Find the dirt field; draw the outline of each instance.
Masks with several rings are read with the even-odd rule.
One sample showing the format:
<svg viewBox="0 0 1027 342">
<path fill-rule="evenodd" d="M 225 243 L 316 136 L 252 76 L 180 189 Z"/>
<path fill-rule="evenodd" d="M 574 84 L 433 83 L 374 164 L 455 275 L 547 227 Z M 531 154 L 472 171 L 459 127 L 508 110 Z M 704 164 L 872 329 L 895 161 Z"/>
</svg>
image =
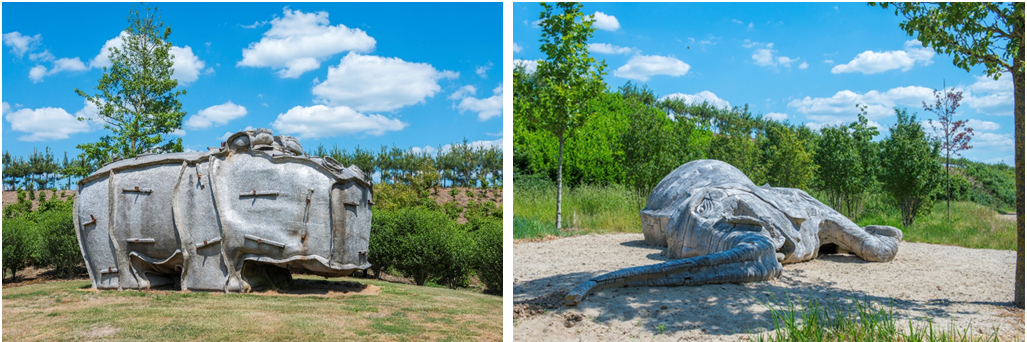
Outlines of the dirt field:
<svg viewBox="0 0 1027 342">
<path fill-rule="evenodd" d="M 783 276 L 773 281 L 741 284 L 718 284 L 693 287 L 643 287 L 608 289 L 590 295 L 577 308 L 562 307 L 563 295 L 576 285 L 596 275 L 626 267 L 664 262 L 663 249 L 643 244 L 641 233 L 580 236 L 514 245 L 513 276 L 515 311 L 514 337 L 518 340 L 622 340 L 633 339 L 656 340 L 737 341 L 753 337 L 748 333 L 765 331 L 773 327 L 768 309 L 761 302 L 785 303 L 786 298 L 801 299 L 815 298 L 824 306 L 860 300 L 893 307 L 900 328 L 907 328 L 909 320 L 932 319 L 936 328 L 946 328 L 953 324 L 961 329 L 971 326 L 975 334 L 990 334 L 995 326 L 1003 340 L 1017 338 L 1022 340 L 1024 335 L 1024 310 L 1012 309 L 1015 251 L 980 250 L 949 246 L 903 242 L 895 259 L 888 263 L 870 263 L 850 254 L 827 255 L 812 261 L 784 266 Z"/>
</svg>

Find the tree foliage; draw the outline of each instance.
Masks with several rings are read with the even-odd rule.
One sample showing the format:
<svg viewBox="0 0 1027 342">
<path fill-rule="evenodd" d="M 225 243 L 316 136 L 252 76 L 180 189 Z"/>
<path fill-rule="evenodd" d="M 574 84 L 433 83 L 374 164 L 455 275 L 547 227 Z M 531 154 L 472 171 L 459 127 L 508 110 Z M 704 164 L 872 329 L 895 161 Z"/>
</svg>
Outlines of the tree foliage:
<svg viewBox="0 0 1027 342">
<path fill-rule="evenodd" d="M 98 142 L 77 145 L 90 159 L 101 165 L 119 159 L 130 158 L 145 152 L 179 152 L 183 150 L 181 138 L 169 139 L 169 134 L 181 128 L 184 115 L 178 97 L 185 94 L 185 90 L 177 89 L 178 82 L 172 78 L 174 57 L 170 52 L 172 45 L 169 40 L 171 28 L 165 27 L 156 8 L 147 7 L 143 13 L 134 7 L 129 18 L 130 25 L 121 37 L 123 41 L 121 45 L 112 48 L 109 55 L 110 67 L 105 67 L 96 89 L 98 93 L 91 95 L 77 88 L 75 92 L 98 108 L 98 119 L 111 134 L 103 136 Z"/>
<path fill-rule="evenodd" d="M 897 122 L 889 128 L 890 136 L 881 142 L 882 148 L 881 152 L 882 170 L 881 177 L 883 189 L 893 198 L 901 213 L 903 225 L 908 227 L 914 222 L 915 218 L 929 210 L 933 205 L 932 194 L 940 183 L 941 170 L 937 160 L 940 145 L 929 140 L 922 126 L 917 120 L 915 114 L 910 114 L 905 110 L 896 109 Z"/>
<path fill-rule="evenodd" d="M 961 151 L 968 150 L 973 147 L 969 143 L 973 135 L 973 128 L 966 126 L 968 120 L 953 120 L 962 99 L 962 91 L 957 91 L 953 89 L 947 89 L 943 92 L 935 90 L 933 94 L 936 100 L 933 104 L 923 103 L 924 110 L 934 113 L 937 117 L 937 123 L 932 119 L 927 120 L 934 130 L 934 140 L 938 142 L 941 149 L 945 153 L 946 187 L 946 198 L 947 212 L 949 210 L 952 194 L 952 188 L 950 184 L 950 173 L 951 165 L 950 160 L 952 156 L 959 156 Z"/>
</svg>

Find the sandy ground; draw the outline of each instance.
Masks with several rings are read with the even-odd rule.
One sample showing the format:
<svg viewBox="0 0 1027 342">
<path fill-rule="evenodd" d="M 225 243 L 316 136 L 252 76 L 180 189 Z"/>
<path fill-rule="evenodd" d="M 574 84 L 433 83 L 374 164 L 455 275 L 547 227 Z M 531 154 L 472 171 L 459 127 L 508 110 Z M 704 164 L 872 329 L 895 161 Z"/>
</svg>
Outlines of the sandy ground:
<svg viewBox="0 0 1027 342">
<path fill-rule="evenodd" d="M 593 276 L 622 268 L 665 261 L 663 249 L 643 244 L 641 233 L 579 236 L 546 241 L 514 244 L 514 294 L 515 310 L 514 337 L 518 340 L 583 340 L 588 341 L 642 339 L 646 340 L 725 341 L 749 340 L 756 333 L 773 329 L 769 311 L 761 302 L 785 303 L 785 298 L 815 298 L 823 304 L 848 303 L 853 299 L 892 306 L 900 328 L 908 327 L 908 320 L 932 319 L 936 328 L 954 324 L 961 329 L 971 325 L 974 333 L 991 333 L 996 326 L 1003 340 L 1024 339 L 1024 311 L 1012 308 L 1015 258 L 1015 251 L 981 250 L 950 246 L 903 242 L 895 259 L 888 263 L 869 263 L 851 254 L 834 254 L 804 263 L 785 265 L 783 275 L 773 281 L 741 284 L 717 284 L 694 287 L 640 287 L 603 290 L 589 296 L 579 306 L 568 308 L 560 305 L 565 292 Z"/>
</svg>

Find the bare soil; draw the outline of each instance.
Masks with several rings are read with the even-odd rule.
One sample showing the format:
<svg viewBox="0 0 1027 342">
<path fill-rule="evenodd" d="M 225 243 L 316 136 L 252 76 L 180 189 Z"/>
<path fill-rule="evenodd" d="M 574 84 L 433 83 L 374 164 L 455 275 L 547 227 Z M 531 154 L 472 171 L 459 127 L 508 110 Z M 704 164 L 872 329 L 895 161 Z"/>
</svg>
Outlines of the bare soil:
<svg viewBox="0 0 1027 342">
<path fill-rule="evenodd" d="M 902 242 L 895 260 L 887 263 L 871 263 L 849 254 L 831 254 L 807 262 L 785 265 L 783 275 L 772 281 L 737 284 L 715 284 L 691 287 L 639 287 L 608 289 L 591 294 L 577 307 L 562 307 L 563 296 L 573 287 L 594 276 L 623 268 L 667 261 L 663 248 L 645 245 L 641 234 L 608 234 L 579 236 L 513 245 L 514 338 L 518 340 L 622 340 L 631 339 L 662 340 L 733 341 L 753 339 L 756 334 L 773 329 L 770 312 L 764 303 L 786 304 L 788 299 L 803 301 L 815 298 L 822 306 L 849 305 L 854 301 L 871 302 L 894 311 L 897 328 L 908 329 L 909 321 L 922 325 L 929 318 L 937 329 L 946 329 L 953 325 L 960 330 L 969 328 L 976 335 L 988 335 L 997 327 L 1001 340 L 1024 339 L 1024 310 L 1012 307 L 1016 251 L 987 250 L 920 243 Z"/>
<path fill-rule="evenodd" d="M 62 198 L 67 198 L 75 194 L 75 191 L 71 190 L 40 190 L 35 192 L 35 200 L 32 200 L 32 209 L 34 210 L 38 208 L 39 203 L 39 199 L 45 191 L 47 199 L 51 199 L 55 193 Z M 2 191 L 2 207 L 5 207 L 11 204 L 17 203 L 17 191 Z M 28 195 L 26 192 L 26 199 L 28 199 Z"/>
</svg>

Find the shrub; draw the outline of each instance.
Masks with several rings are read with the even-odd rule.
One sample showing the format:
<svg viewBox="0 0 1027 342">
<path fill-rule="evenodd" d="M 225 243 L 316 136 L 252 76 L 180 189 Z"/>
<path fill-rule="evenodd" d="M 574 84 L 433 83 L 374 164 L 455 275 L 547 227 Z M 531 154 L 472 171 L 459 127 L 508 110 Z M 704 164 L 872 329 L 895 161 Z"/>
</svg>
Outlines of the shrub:
<svg viewBox="0 0 1027 342">
<path fill-rule="evenodd" d="M 472 265 L 479 279 L 486 286 L 486 292 L 497 294 L 502 294 L 503 278 L 503 232 L 501 220 L 490 220 L 480 224 L 475 234 Z"/>
<path fill-rule="evenodd" d="M 38 234 L 38 261 L 41 265 L 54 267 L 58 275 L 71 278 L 74 274 L 74 269 L 83 262 L 78 243 L 74 225 L 72 208 L 73 202 L 69 200 L 60 200 L 55 198 L 42 204 L 37 219 Z"/>
<path fill-rule="evenodd" d="M 430 280 L 453 287 L 466 285 L 468 270 L 468 252 L 470 243 L 465 232 L 458 229 L 453 221 L 449 220 L 443 212 L 429 210 L 422 207 L 400 208 L 393 211 L 377 210 L 372 225 L 370 261 L 377 276 L 390 267 L 414 279 L 416 284 L 423 285 Z"/>
<path fill-rule="evenodd" d="M 32 234 L 35 230 L 31 227 L 34 223 L 23 218 L 23 216 L 18 218 L 10 218 L 3 220 L 2 229 L 2 258 L 3 256 L 2 266 L 5 273 L 10 271 L 12 278 L 17 279 L 16 273 L 26 267 L 29 258 L 32 251 L 33 239 Z"/>
</svg>

